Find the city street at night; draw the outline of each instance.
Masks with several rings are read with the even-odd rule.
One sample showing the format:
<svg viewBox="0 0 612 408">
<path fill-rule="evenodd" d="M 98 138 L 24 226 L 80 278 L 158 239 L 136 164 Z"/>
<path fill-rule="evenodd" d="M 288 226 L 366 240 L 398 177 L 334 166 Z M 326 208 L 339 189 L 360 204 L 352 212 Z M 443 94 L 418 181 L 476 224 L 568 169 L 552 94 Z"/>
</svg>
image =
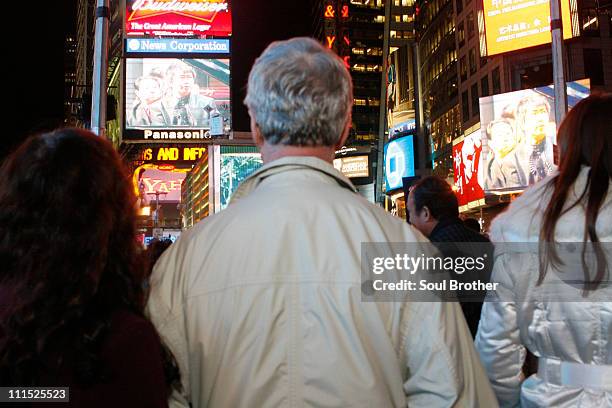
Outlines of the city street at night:
<svg viewBox="0 0 612 408">
<path fill-rule="evenodd" d="M 612 0 L 124 0 L 66 0 L 33 4 L 30 11 L 6 17 L 7 105 L 5 137 L 0 147 L 0 406 L 104 408 L 373 407 L 612 407 Z"/>
</svg>

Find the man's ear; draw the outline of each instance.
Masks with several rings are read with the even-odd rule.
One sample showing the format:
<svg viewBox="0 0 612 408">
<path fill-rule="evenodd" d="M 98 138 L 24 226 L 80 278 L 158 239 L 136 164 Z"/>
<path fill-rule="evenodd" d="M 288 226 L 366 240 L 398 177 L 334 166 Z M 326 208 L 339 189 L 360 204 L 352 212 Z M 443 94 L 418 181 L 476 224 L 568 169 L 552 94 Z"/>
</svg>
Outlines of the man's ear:
<svg viewBox="0 0 612 408">
<path fill-rule="evenodd" d="M 432 221 L 433 219 L 431 212 L 427 206 L 423 206 L 421 213 L 425 220 L 428 221 Z"/>
<path fill-rule="evenodd" d="M 265 141 L 261 132 L 261 130 L 255 120 L 254 116 L 249 109 L 250 121 L 250 126 L 253 140 L 255 144 L 260 150 L 264 143 L 264 141 Z"/>
<path fill-rule="evenodd" d="M 336 151 L 342 148 L 345 144 L 349 134 L 352 123 L 352 116 L 350 112 L 349 112 L 341 137 L 334 147 Z"/>
</svg>

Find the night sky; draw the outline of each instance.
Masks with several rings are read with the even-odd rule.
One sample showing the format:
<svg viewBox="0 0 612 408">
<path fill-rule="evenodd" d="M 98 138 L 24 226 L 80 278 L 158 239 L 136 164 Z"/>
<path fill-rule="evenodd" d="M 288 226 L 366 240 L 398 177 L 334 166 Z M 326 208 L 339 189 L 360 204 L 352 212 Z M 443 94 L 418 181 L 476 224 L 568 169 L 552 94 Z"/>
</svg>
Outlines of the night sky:
<svg viewBox="0 0 612 408">
<path fill-rule="evenodd" d="M 13 22 L 14 26 L 4 33 L 3 38 L 12 40 L 4 42 L 3 60 L 11 63 L 4 66 L 10 70 L 5 77 L 9 98 L 5 99 L 4 123 L 8 124 L 4 129 L 3 141 L 0 145 L 0 160 L 28 134 L 52 129 L 61 126 L 63 119 L 64 77 L 64 40 L 67 34 L 75 32 L 76 0 L 60 0 L 56 1 L 37 1 L 33 7 Z M 249 70 L 254 60 L 270 41 L 311 34 L 311 0 L 232 0 L 233 18 L 233 55 L 232 66 L 234 125 L 235 130 L 247 131 L 249 125 L 247 113 L 242 103 Z"/>
</svg>

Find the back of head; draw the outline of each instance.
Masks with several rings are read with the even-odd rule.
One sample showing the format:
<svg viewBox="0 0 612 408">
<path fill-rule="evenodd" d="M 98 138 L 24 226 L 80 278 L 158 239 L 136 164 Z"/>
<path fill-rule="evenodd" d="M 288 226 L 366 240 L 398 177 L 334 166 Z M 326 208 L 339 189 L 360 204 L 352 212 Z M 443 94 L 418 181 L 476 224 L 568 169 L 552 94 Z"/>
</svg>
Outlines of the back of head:
<svg viewBox="0 0 612 408">
<path fill-rule="evenodd" d="M 312 39 L 303 37 L 271 43 L 256 61 L 250 73 L 245 102 L 264 138 L 270 144 L 298 146 L 334 146 L 340 139 L 349 118 L 353 100 L 351 78 L 342 60 L 331 51 Z"/>
<path fill-rule="evenodd" d="M 147 275 L 151 273 L 154 266 L 157 261 L 165 251 L 173 242 L 169 239 L 163 239 L 161 240 L 157 239 L 153 239 L 149 244 L 146 251 L 148 267 L 147 270 Z"/>
<path fill-rule="evenodd" d="M 123 308 L 141 314 L 142 305 L 135 223 L 134 196 L 119 156 L 109 142 L 87 131 L 78 129 L 62 129 L 54 132 L 31 137 L 10 156 L 3 166 L 0 175 L 0 256 L 3 261 L 0 283 L 10 287 L 15 296 L 9 307 L 8 320 L 0 321 L 1 327 L 8 337 L 0 346 L 0 370 L 6 379 L 30 381 L 35 377 L 36 367 L 48 356 L 49 348 L 60 339 L 66 339 L 65 349 L 82 360 L 82 367 L 89 367 L 83 378 L 92 373 L 87 358 L 114 309 Z"/>
<path fill-rule="evenodd" d="M 413 185 L 411 190 L 414 200 L 415 209 L 419 213 L 425 206 L 429 209 L 431 216 L 437 220 L 458 217 L 458 200 L 450 185 L 441 178 L 433 176 L 429 176 L 423 178 Z"/>
<path fill-rule="evenodd" d="M 474 218 L 467 218 L 463 220 L 465 226 L 470 229 L 476 232 L 480 233 L 480 223 Z"/>
<path fill-rule="evenodd" d="M 570 209 L 584 203 L 585 213 L 584 241 L 599 242 L 596 227 L 599 211 L 607 196 L 610 182 L 612 178 L 612 122 L 609 117 L 612 110 L 612 94 L 594 94 L 581 101 L 567 114 L 558 131 L 558 140 L 560 151 L 559 174 L 553 178 L 549 186 L 553 191 L 543 219 L 540 235 L 540 241 L 546 243 L 554 242 L 556 224 L 561 215 L 569 209 L 564 209 L 568 196 L 583 168 L 588 167 L 587 181 L 583 190 L 578 192 L 581 197 L 570 205 Z M 596 288 L 606 273 L 606 263 L 599 261 L 595 277 L 590 277 L 585 269 L 585 281 L 591 283 L 590 288 Z M 559 261 L 553 246 L 551 247 L 550 259 L 553 264 Z M 541 262 L 540 281 L 544 276 L 546 262 Z M 542 258 L 547 257 L 548 249 L 541 253 Z"/>
</svg>

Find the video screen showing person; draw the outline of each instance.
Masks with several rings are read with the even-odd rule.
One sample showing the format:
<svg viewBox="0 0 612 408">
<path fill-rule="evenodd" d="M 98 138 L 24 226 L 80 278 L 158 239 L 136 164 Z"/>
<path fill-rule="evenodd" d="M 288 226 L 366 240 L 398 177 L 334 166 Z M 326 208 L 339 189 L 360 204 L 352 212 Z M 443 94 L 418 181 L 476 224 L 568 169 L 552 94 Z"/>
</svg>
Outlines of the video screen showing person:
<svg viewBox="0 0 612 408">
<path fill-rule="evenodd" d="M 478 171 L 479 183 L 485 191 L 502 191 L 521 190 L 549 176 L 555 169 L 553 154 L 553 146 L 556 142 L 556 127 L 554 117 L 554 88 L 549 86 L 480 98 L 482 153 Z M 568 83 L 568 103 L 570 108 L 589 93 L 588 83 L 582 82 Z"/>
<path fill-rule="evenodd" d="M 214 120 L 222 119 L 224 131 L 228 132 L 231 126 L 230 95 L 230 72 L 229 59 L 153 59 L 131 58 L 126 62 L 125 117 L 126 129 L 159 128 L 193 128 L 210 129 Z"/>
</svg>

